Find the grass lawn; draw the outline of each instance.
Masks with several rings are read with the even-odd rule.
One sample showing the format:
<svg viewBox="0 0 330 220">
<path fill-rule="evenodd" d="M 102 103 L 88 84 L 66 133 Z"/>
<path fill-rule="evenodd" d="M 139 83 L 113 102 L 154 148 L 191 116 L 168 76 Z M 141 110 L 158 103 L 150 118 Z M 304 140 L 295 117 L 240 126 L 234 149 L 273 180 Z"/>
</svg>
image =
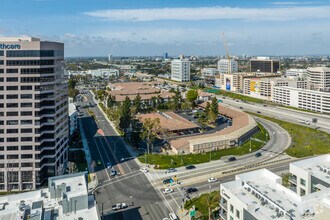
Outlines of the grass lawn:
<svg viewBox="0 0 330 220">
<path fill-rule="evenodd" d="M 250 141 L 248 141 L 239 147 L 222 150 L 217 151 L 213 151 L 210 153 L 198 154 L 176 155 L 149 154 L 147 156 L 147 163 L 151 164 L 158 165 L 160 169 L 166 169 L 174 167 L 186 166 L 192 164 L 198 164 L 208 162 L 210 161 L 210 155 L 212 160 L 217 160 L 224 156 L 231 155 L 243 155 L 249 153 Z M 256 134 L 252 137 L 260 140 L 266 141 L 268 133 L 259 123 L 259 127 L 260 131 Z M 251 146 L 252 152 L 257 150 L 261 148 L 264 144 L 264 143 L 257 141 L 251 141 Z M 141 163 L 145 163 L 145 155 L 143 155 L 138 157 L 138 158 Z"/>
<path fill-rule="evenodd" d="M 213 207 L 218 205 L 219 203 L 220 198 L 220 194 L 218 190 L 217 190 L 210 193 L 208 193 L 202 194 L 198 197 L 193 198 L 191 201 L 187 201 L 184 206 L 186 210 L 188 210 L 194 206 L 195 206 L 195 210 L 201 214 L 202 214 L 201 219 L 206 220 L 208 219 L 208 209 L 206 199 L 210 196 L 214 198 L 214 206 Z M 215 204 L 215 203 L 217 200 L 217 204 Z"/>
<path fill-rule="evenodd" d="M 288 148 L 285 152 L 289 155 L 295 157 L 305 157 L 310 156 L 330 153 L 330 134 L 311 128 L 291 123 L 261 115 L 252 113 L 251 114 L 269 120 L 278 124 L 283 128 L 289 132 L 292 138 L 292 146 Z"/>
</svg>

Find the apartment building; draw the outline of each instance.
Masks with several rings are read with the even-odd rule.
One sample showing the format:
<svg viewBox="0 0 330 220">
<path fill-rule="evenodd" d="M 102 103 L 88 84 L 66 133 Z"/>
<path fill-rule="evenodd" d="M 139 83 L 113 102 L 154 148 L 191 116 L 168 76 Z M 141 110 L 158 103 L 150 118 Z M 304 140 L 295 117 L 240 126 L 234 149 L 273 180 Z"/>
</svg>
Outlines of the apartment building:
<svg viewBox="0 0 330 220">
<path fill-rule="evenodd" d="M 307 68 L 307 78 L 310 83 L 310 89 L 312 90 L 321 91 L 330 92 L 330 67 L 309 67 L 311 68 Z"/>
<path fill-rule="evenodd" d="M 278 73 L 276 72 L 280 70 L 280 62 L 276 60 L 271 59 L 268 57 L 258 57 L 254 59 L 251 59 L 250 62 L 250 72 L 256 72 L 273 73 Z"/>
<path fill-rule="evenodd" d="M 290 86 L 296 88 L 308 89 L 307 88 L 308 82 L 306 81 L 296 79 L 278 78 L 271 77 L 269 78 L 244 78 L 243 93 L 246 95 L 256 98 L 268 100 L 270 101 L 272 97 L 273 87 L 278 86 Z"/>
<path fill-rule="evenodd" d="M 67 82 L 64 76 L 64 68 L 63 64 L 64 56 L 64 47 L 63 43 L 43 41 L 37 38 L 27 37 L 0 37 L 0 43 L 1 47 L 0 52 L 0 191 L 18 191 L 35 189 L 46 183 L 47 178 L 52 176 L 61 174 L 64 170 L 65 165 L 67 161 L 68 137 L 69 133 L 68 112 Z"/>
<path fill-rule="evenodd" d="M 189 82 L 190 80 L 190 61 L 185 59 L 176 59 L 178 60 L 173 60 L 171 63 L 171 79 L 176 81 L 183 82 Z"/>
<path fill-rule="evenodd" d="M 238 72 L 238 62 L 236 60 L 232 59 L 220 59 L 218 62 L 218 69 L 219 73 L 233 73 Z"/>
<path fill-rule="evenodd" d="M 321 156 L 296 162 L 290 164 L 290 170 L 291 176 L 296 178 L 297 182 L 301 182 L 305 191 L 298 192 L 291 187 L 288 188 L 282 185 L 282 178 L 266 169 L 262 169 L 236 175 L 234 181 L 227 182 L 220 185 L 220 218 L 224 220 L 272 220 L 277 219 L 281 220 L 292 219 L 298 220 L 309 219 L 328 219 L 330 212 L 330 187 L 329 189 L 330 178 L 329 174 L 330 154 Z M 292 177 L 291 182 L 294 182 Z"/>
<path fill-rule="evenodd" d="M 279 104 L 290 106 L 307 110 L 315 111 L 317 112 L 330 114 L 330 93 L 304 89 L 291 87 L 285 87 L 277 86 L 273 88 L 272 101 Z"/>
</svg>

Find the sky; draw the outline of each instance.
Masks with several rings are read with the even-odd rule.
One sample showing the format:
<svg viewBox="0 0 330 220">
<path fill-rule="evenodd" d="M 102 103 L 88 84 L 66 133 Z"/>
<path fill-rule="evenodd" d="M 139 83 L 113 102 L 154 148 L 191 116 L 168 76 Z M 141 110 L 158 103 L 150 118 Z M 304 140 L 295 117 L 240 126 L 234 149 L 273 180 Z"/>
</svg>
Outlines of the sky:
<svg viewBox="0 0 330 220">
<path fill-rule="evenodd" d="M 287 1 L 273 0 L 0 0 L 0 36 L 34 36 L 46 40 L 65 42 L 65 55 L 69 57 L 76 56 L 106 56 L 110 53 L 114 56 L 148 56 L 161 55 L 166 51 L 170 56 L 187 55 L 225 55 L 224 40 L 227 44 L 228 50 L 231 55 L 307 55 L 330 54 L 330 0 L 291 0 Z"/>
</svg>

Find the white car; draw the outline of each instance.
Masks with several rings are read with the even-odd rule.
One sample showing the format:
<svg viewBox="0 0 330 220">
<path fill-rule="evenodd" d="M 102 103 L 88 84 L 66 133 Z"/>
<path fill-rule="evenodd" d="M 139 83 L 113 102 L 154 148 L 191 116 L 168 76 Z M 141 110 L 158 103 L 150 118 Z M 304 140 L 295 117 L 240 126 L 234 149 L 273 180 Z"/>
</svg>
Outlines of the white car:
<svg viewBox="0 0 330 220">
<path fill-rule="evenodd" d="M 210 183 L 217 182 L 218 180 L 219 179 L 215 178 L 212 177 L 208 179 L 209 184 Z"/>
<path fill-rule="evenodd" d="M 150 171 L 146 168 L 146 167 L 142 167 L 141 166 L 140 171 L 146 173 Z"/>
<path fill-rule="evenodd" d="M 171 213 L 169 214 L 170 220 L 177 220 L 178 219 L 176 215 L 177 214 Z"/>
<path fill-rule="evenodd" d="M 163 218 L 163 220 L 171 220 L 168 218 Z"/>
<path fill-rule="evenodd" d="M 169 188 L 166 188 L 161 191 L 165 194 L 168 194 L 173 192 L 173 189 Z"/>
</svg>

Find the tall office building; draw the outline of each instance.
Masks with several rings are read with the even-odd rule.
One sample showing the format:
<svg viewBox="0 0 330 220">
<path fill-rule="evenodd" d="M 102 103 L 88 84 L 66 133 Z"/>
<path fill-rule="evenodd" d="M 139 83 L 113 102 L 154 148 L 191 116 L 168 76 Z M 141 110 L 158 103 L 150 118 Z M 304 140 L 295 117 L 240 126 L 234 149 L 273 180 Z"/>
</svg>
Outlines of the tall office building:
<svg viewBox="0 0 330 220">
<path fill-rule="evenodd" d="M 188 60 L 183 59 L 181 60 L 173 60 L 171 63 L 171 79 L 177 81 L 181 82 L 185 82 L 190 81 L 190 61 Z"/>
<path fill-rule="evenodd" d="M 163 55 L 163 59 L 166 60 L 164 59 L 168 59 L 168 53 L 166 51 Z"/>
<path fill-rule="evenodd" d="M 319 91 L 330 92 L 330 67 L 311 67 L 307 69 L 307 79 L 310 83 L 310 89 Z"/>
<path fill-rule="evenodd" d="M 64 76 L 64 44 L 54 42 L 40 41 L 40 39 L 28 37 L 17 38 L 0 37 L 0 191 L 22 190 L 35 189 L 47 182 L 47 178 L 51 176 L 62 174 L 68 158 L 68 136 L 69 132 L 68 119 L 68 101 L 67 82 Z"/>
<path fill-rule="evenodd" d="M 271 73 L 275 73 L 280 70 L 280 62 L 269 58 L 270 57 L 258 57 L 255 59 L 251 59 L 250 62 L 250 72 L 260 72 Z"/>
<path fill-rule="evenodd" d="M 236 60 L 232 59 L 220 59 L 218 62 L 218 69 L 219 73 L 233 73 L 238 72 L 238 62 Z"/>
</svg>

